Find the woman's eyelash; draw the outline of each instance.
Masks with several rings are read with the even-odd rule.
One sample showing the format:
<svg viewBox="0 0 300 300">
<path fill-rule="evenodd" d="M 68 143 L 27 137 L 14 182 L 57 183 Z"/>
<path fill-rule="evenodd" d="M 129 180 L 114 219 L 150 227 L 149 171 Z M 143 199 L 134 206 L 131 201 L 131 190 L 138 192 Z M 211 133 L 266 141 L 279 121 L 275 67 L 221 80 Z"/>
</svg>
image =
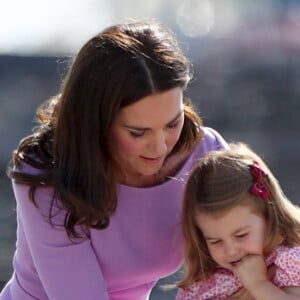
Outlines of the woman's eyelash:
<svg viewBox="0 0 300 300">
<path fill-rule="evenodd" d="M 142 137 L 144 134 L 144 132 L 132 131 L 130 131 L 130 135 L 134 137 Z"/>
<path fill-rule="evenodd" d="M 177 123 L 173 123 L 166 126 L 169 128 L 174 128 L 178 126 L 179 122 L 175 122 Z"/>
<path fill-rule="evenodd" d="M 144 135 L 144 131 L 138 132 L 140 131 L 130 131 L 130 135 L 134 137 L 142 137 Z M 178 126 L 179 122 L 175 122 L 177 123 L 173 123 L 166 126 L 169 128 L 176 128 Z"/>
</svg>

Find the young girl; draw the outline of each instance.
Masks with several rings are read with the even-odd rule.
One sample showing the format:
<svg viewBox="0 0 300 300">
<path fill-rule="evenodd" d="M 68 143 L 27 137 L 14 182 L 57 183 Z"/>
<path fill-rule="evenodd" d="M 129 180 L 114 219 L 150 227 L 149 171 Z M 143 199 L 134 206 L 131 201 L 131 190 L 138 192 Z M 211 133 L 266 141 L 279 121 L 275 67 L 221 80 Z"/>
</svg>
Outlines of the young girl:
<svg viewBox="0 0 300 300">
<path fill-rule="evenodd" d="M 239 143 L 231 145 L 231 150 L 214 151 L 201 160 L 191 174 L 186 186 L 183 208 L 183 230 L 185 241 L 185 255 L 187 271 L 186 277 L 179 283 L 179 291 L 176 300 L 188 300 L 226 299 L 239 294 L 242 287 L 252 299 L 300 299 L 300 208 L 289 201 L 284 194 L 274 176 L 261 158 L 244 144 Z M 271 266 L 276 272 L 271 281 L 268 277 L 267 269 Z"/>
</svg>

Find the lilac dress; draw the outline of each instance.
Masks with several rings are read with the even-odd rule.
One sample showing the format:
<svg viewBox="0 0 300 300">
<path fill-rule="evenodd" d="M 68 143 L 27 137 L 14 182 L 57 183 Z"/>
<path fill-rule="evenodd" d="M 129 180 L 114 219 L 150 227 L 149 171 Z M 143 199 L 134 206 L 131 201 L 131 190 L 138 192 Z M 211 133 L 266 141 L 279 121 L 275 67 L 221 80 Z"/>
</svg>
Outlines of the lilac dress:
<svg viewBox="0 0 300 300">
<path fill-rule="evenodd" d="M 189 173 L 199 158 L 203 157 L 208 151 L 226 148 L 227 144 L 217 132 L 209 128 L 203 128 L 204 136 L 202 140 L 192 153 L 175 177 L 159 185 L 146 188 L 136 188 L 122 185 L 118 186 L 118 204 L 116 212 L 111 218 L 109 227 L 104 230 L 89 230 L 89 236 L 75 243 L 69 240 L 63 226 L 64 212 L 54 207 L 54 227 L 49 224 L 47 217 L 53 190 L 49 188 L 38 188 L 36 195 L 38 209 L 29 201 L 28 192 L 28 186 L 12 183 L 17 203 L 17 243 L 13 262 L 14 270 L 13 276 L 0 295 L 0 300 L 30 300 L 34 299 L 45 300 L 84 300 L 147 300 L 156 281 L 173 273 L 180 267 L 183 261 L 183 244 L 180 225 L 181 205 L 184 183 Z M 30 173 L 37 171 L 26 167 Z"/>
</svg>

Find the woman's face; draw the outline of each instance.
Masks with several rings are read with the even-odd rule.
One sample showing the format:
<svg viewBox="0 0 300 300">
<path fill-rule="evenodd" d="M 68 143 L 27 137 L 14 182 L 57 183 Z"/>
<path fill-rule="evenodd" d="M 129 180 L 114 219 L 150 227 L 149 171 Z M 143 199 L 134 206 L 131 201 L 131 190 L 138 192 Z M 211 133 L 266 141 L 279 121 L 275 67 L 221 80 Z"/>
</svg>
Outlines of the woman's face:
<svg viewBox="0 0 300 300">
<path fill-rule="evenodd" d="M 180 136 L 184 121 L 184 116 L 182 94 L 182 88 L 174 88 L 167 91 L 145 97 L 134 103 L 121 109 L 113 122 L 111 130 L 110 147 L 110 151 L 123 175 L 126 184 L 134 186 L 142 185 L 143 182 L 147 182 L 147 178 L 156 174 L 161 168 L 167 156 L 172 150 Z"/>
</svg>

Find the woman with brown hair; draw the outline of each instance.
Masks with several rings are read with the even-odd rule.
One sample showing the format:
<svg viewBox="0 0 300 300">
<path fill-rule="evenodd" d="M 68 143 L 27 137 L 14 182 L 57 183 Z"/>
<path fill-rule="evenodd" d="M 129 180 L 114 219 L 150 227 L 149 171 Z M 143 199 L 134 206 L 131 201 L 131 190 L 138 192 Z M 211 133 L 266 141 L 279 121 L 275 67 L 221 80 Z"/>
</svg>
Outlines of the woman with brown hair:
<svg viewBox="0 0 300 300">
<path fill-rule="evenodd" d="M 118 24 L 105 29 L 86 43 L 75 58 L 63 83 L 60 93 L 37 110 L 40 124 L 31 135 L 22 140 L 12 159 L 8 172 L 12 179 L 17 205 L 17 247 L 14 257 L 14 274 L 0 295 L 0 300 L 52 299 L 102 299 L 143 300 L 148 298 L 152 288 L 158 279 L 169 275 L 178 269 L 183 259 L 182 238 L 179 226 L 181 201 L 185 178 L 198 159 L 210 151 L 228 146 L 218 133 L 212 129 L 203 127 L 201 119 L 191 105 L 183 101 L 183 94 L 190 79 L 190 65 L 171 33 L 157 23 L 133 22 L 126 24 Z"/>
</svg>

